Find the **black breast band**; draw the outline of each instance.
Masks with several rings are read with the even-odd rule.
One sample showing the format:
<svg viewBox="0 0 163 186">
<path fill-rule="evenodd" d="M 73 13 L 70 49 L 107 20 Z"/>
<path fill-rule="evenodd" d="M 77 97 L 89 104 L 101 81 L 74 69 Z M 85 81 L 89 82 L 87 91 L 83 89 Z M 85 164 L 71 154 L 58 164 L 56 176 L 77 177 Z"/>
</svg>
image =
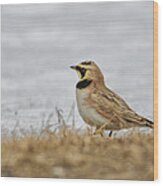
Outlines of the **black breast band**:
<svg viewBox="0 0 163 186">
<path fill-rule="evenodd" d="M 77 83 L 76 88 L 81 89 L 85 88 L 91 84 L 92 80 L 84 79 L 86 80 L 81 81 Z"/>
</svg>

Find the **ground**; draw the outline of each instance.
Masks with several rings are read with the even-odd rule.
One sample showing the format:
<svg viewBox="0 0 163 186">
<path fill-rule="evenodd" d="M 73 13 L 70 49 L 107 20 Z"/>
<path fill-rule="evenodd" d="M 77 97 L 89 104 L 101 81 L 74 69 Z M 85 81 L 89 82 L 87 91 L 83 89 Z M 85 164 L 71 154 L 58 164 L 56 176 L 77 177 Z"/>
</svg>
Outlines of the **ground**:
<svg viewBox="0 0 163 186">
<path fill-rule="evenodd" d="M 90 131 L 78 132 L 74 129 L 65 129 L 58 132 L 53 132 L 53 133 L 45 131 L 39 136 L 28 134 L 20 138 L 15 137 L 5 138 L 2 139 L 2 176 L 7 177 L 7 176 L 14 177 L 36 177 L 59 178 L 75 178 L 98 179 L 120 179 L 149 180 L 153 180 L 153 157 L 154 159 L 153 150 L 153 135 L 149 134 L 143 134 L 135 133 L 119 138 L 113 137 L 109 138 L 98 136 L 93 136 Z"/>
</svg>

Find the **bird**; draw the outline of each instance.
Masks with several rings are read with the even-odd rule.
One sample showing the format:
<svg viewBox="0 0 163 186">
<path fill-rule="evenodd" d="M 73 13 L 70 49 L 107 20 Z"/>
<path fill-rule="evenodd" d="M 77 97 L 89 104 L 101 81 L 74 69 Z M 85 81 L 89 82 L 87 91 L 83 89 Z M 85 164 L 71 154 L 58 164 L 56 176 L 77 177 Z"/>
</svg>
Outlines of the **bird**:
<svg viewBox="0 0 163 186">
<path fill-rule="evenodd" d="M 76 65 L 70 66 L 70 68 L 76 71 L 79 77 L 79 80 L 76 85 L 76 97 L 78 110 L 80 115 L 86 124 L 95 127 L 95 131 L 94 134 L 99 134 L 103 135 L 104 130 L 110 130 L 109 137 L 112 137 L 112 132 L 124 129 L 136 127 L 145 127 L 154 128 L 154 123 L 148 119 L 138 114 L 128 105 L 124 99 L 123 99 L 116 93 L 106 86 L 103 74 L 97 64 L 93 61 L 83 61 Z"/>
</svg>

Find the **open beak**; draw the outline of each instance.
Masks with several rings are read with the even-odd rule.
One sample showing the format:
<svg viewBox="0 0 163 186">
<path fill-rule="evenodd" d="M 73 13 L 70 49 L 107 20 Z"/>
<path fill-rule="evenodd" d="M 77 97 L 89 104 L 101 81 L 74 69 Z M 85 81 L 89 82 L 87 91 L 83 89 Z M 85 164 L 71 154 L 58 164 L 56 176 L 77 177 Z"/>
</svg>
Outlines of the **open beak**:
<svg viewBox="0 0 163 186">
<path fill-rule="evenodd" d="M 70 66 L 71 69 L 76 70 L 76 66 Z"/>
</svg>

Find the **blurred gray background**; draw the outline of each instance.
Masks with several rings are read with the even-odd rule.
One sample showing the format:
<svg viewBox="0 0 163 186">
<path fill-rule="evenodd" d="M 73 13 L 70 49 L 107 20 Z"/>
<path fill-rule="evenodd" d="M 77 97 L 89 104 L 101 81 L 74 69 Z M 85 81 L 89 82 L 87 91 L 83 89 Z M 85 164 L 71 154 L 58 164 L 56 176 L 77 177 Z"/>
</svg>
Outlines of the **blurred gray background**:
<svg viewBox="0 0 163 186">
<path fill-rule="evenodd" d="M 24 128 L 30 128 L 32 125 L 36 130 L 40 127 L 42 122 L 51 113 L 55 113 L 51 121 L 56 121 L 55 107 L 62 108 L 64 117 L 67 118 L 71 109 L 73 102 L 75 103 L 75 85 L 78 81 L 78 77 L 68 66 L 78 63 L 84 60 L 93 60 L 97 62 L 104 74 L 107 85 L 127 101 L 129 105 L 142 115 L 153 120 L 153 1 L 147 2 L 141 2 L 112 2 L 90 3 L 73 3 L 51 4 L 37 4 L 1 5 L 2 17 L 2 114 L 2 127 L 11 130 L 18 124 Z M 75 112 L 75 117 L 76 125 L 81 126 L 86 126 L 80 117 L 76 107 Z M 67 121 L 71 126 L 71 118 Z"/>
</svg>

